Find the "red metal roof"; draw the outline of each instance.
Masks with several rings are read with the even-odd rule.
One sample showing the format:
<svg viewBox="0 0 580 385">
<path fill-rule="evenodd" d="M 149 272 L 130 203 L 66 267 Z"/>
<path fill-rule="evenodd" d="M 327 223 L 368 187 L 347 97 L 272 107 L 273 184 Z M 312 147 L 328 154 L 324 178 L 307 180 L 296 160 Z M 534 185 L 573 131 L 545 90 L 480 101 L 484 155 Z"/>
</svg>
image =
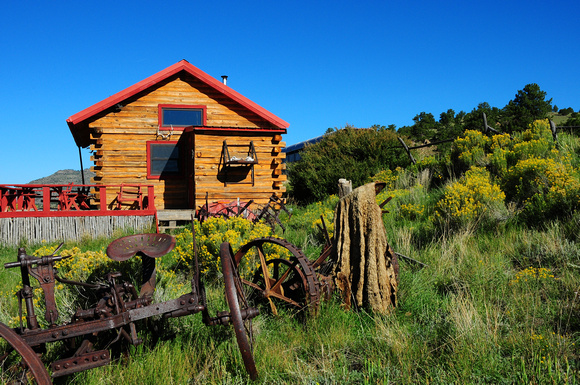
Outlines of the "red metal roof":
<svg viewBox="0 0 580 385">
<path fill-rule="evenodd" d="M 67 119 L 67 123 L 77 144 L 83 147 L 88 146 L 88 142 L 79 137 L 76 129 L 83 125 L 82 123 L 109 108 L 131 97 L 140 92 L 145 90 L 174 75 L 181 71 L 185 71 L 234 101 L 271 123 L 275 128 L 282 129 L 287 129 L 290 124 L 268 111 L 258 105 L 221 82 L 191 64 L 185 60 L 182 60 L 177 63 L 133 85 L 89 107 L 73 115 Z"/>
</svg>

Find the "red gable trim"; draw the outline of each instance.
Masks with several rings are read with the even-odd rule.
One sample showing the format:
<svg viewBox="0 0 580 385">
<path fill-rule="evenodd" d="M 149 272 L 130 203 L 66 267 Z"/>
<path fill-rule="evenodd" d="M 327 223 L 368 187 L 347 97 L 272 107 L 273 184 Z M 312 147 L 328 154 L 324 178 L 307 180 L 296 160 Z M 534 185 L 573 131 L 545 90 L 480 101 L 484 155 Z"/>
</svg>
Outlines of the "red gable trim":
<svg viewBox="0 0 580 385">
<path fill-rule="evenodd" d="M 152 86 L 181 71 L 186 71 L 206 84 L 220 92 L 271 123 L 278 128 L 284 129 L 288 128 L 289 124 L 224 84 L 191 64 L 185 60 L 181 61 L 105 99 L 73 115 L 66 120 L 72 131 L 74 125 L 76 125 L 140 92 L 147 89 Z"/>
</svg>

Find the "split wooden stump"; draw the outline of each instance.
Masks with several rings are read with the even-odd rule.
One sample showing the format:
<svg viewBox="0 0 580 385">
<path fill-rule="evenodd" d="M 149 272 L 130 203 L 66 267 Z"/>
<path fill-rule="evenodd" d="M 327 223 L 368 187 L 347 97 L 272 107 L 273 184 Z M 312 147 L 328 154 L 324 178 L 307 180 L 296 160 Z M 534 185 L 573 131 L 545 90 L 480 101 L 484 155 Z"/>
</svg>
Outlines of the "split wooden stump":
<svg viewBox="0 0 580 385">
<path fill-rule="evenodd" d="M 397 293 L 398 285 L 397 281 L 398 265 L 397 257 L 387 242 L 386 230 L 382 220 L 382 210 L 376 202 L 376 190 L 375 183 L 369 183 L 354 190 L 340 199 L 335 211 L 333 257 L 336 262 L 333 272 L 337 287 L 342 293 L 343 300 L 346 307 L 365 308 L 377 313 L 386 314 L 390 312 L 397 303 Z"/>
</svg>

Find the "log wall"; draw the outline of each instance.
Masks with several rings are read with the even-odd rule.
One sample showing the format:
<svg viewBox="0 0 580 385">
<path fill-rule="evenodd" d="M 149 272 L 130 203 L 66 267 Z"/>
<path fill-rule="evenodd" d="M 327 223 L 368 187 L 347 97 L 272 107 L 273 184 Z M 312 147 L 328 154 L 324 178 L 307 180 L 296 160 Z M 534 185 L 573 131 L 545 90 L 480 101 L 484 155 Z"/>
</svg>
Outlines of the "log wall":
<svg viewBox="0 0 580 385">
<path fill-rule="evenodd" d="M 280 141 L 280 135 L 263 135 L 240 134 L 236 136 L 214 133 L 200 133 L 195 135 L 194 165 L 195 169 L 195 191 L 197 205 L 204 204 L 206 191 L 209 201 L 225 200 L 232 201 L 238 198 L 243 201 L 248 201 L 252 199 L 257 203 L 265 204 L 274 192 L 279 196 L 286 190 L 283 184 L 287 177 L 282 172 L 285 166 L 283 162 L 285 154 L 281 151 L 286 143 Z M 252 166 L 223 166 L 222 147 L 224 140 L 227 142 L 230 156 L 246 157 L 250 143 L 253 142 L 257 158 L 258 164 L 253 165 L 254 179 L 252 185 Z"/>
<path fill-rule="evenodd" d="M 206 191 L 210 200 L 254 199 L 257 203 L 265 203 L 274 192 L 280 195 L 285 191 L 284 183 L 286 176 L 282 174 L 284 154 L 280 151 L 284 145 L 280 135 L 270 123 L 183 71 L 130 99 L 120 109 L 104 113 L 90 124 L 94 167 L 90 168 L 96 173 L 92 183 L 99 184 L 142 183 L 153 184 L 155 188 L 155 201 L 157 209 L 188 208 L 188 194 L 195 194 L 197 206 L 204 204 Z M 206 107 L 206 128 L 221 128 L 219 133 L 209 134 L 209 129 L 195 133 L 194 148 L 195 192 L 189 192 L 187 177 L 168 179 L 147 179 L 147 141 L 164 140 L 158 133 L 158 108 L 160 104 Z M 254 168 L 254 185 L 241 183 L 224 183 L 219 163 L 224 139 L 233 144 L 254 142 L 259 162 Z M 175 130 L 166 140 L 185 142 L 186 133 Z M 241 182 L 247 182 L 249 177 L 241 175 L 242 169 L 237 169 L 234 175 L 228 172 L 228 176 Z M 115 194 L 110 194 L 107 199 L 114 199 Z M 164 136 L 169 131 L 161 131 Z"/>
</svg>

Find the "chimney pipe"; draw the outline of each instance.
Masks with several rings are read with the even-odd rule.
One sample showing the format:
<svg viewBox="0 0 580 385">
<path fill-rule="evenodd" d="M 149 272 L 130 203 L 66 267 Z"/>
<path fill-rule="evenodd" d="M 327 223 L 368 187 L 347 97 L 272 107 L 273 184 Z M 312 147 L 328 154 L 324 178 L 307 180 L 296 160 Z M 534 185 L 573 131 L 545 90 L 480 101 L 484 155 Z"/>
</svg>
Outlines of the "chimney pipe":
<svg viewBox="0 0 580 385">
<path fill-rule="evenodd" d="M 224 85 L 227 85 L 227 81 L 228 77 L 227 75 L 222 75 L 221 78 L 222 76 L 222 81 Z"/>
</svg>

